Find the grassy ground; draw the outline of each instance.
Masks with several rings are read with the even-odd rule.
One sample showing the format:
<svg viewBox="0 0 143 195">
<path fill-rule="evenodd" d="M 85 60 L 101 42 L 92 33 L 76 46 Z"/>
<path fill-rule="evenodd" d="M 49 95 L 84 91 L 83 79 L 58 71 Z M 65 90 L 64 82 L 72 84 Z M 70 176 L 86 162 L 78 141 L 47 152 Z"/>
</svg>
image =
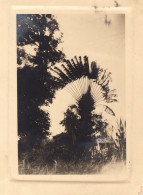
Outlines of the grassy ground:
<svg viewBox="0 0 143 195">
<path fill-rule="evenodd" d="M 63 161 L 57 161 L 57 164 L 53 164 L 52 166 L 47 164 L 43 165 L 37 165 L 33 163 L 26 163 L 22 161 L 20 161 L 19 164 L 19 174 L 25 174 L 40 175 L 57 174 L 95 174 L 99 173 L 104 164 L 100 163 L 96 163 L 92 161 L 88 162 L 89 163 L 83 162 L 81 161 L 77 163 L 73 161 L 66 163 Z"/>
</svg>

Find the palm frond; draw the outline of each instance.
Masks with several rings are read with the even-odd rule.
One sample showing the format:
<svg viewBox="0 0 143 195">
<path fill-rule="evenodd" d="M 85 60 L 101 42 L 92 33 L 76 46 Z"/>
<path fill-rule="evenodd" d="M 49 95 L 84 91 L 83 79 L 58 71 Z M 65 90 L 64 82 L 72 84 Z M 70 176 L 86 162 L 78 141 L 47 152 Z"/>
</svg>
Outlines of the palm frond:
<svg viewBox="0 0 143 195">
<path fill-rule="evenodd" d="M 115 116 L 115 114 L 112 109 L 105 105 L 104 104 L 105 112 L 106 112 L 111 115 L 114 116 Z"/>
<path fill-rule="evenodd" d="M 78 59 L 75 55 L 74 59 L 68 60 L 65 59 L 64 62 L 61 66 L 61 68 L 56 67 L 53 71 L 57 74 L 57 78 L 61 80 L 58 81 L 62 83 L 61 84 L 60 88 L 61 88 L 66 85 L 66 89 L 71 92 L 69 93 L 71 94 L 78 99 L 82 96 L 81 95 L 86 93 L 88 89 L 89 85 L 91 88 L 91 92 L 95 103 L 98 103 L 102 101 L 106 101 L 107 103 L 116 102 L 117 100 L 116 90 L 110 90 L 109 85 L 112 80 L 111 77 L 111 72 L 106 72 L 108 71 L 103 69 L 99 67 L 98 67 L 95 61 L 91 62 L 91 67 L 89 64 L 88 57 L 84 55 L 83 60 L 80 55 Z"/>
</svg>

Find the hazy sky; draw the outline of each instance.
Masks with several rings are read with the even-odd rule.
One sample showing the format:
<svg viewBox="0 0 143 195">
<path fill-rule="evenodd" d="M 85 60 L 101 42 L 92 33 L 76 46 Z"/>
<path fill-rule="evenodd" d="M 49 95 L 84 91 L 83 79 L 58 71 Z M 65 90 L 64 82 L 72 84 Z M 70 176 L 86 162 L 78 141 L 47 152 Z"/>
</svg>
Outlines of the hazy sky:
<svg viewBox="0 0 143 195">
<path fill-rule="evenodd" d="M 119 14 L 109 15 L 107 17 L 111 22 L 109 26 L 104 23 L 105 19 L 105 13 L 97 13 L 89 11 L 84 12 L 74 11 L 70 12 L 68 11 L 63 13 L 61 12 L 55 14 L 59 23 L 61 32 L 63 32 L 63 42 L 60 46 L 63 50 L 67 58 L 72 58 L 76 55 L 77 56 L 82 56 L 87 55 L 90 62 L 94 60 L 97 64 L 111 72 L 113 80 L 111 86 L 113 88 L 117 89 L 119 103 L 115 103 L 111 106 L 119 117 L 125 118 L 125 19 L 124 15 Z M 74 99 L 63 89 L 63 90 L 58 91 L 52 105 L 48 108 L 45 108 L 50 112 L 51 122 L 51 131 L 53 135 L 63 131 L 63 127 L 59 123 L 64 117 L 63 113 L 65 112 L 67 108 L 70 104 L 74 103 Z"/>
</svg>

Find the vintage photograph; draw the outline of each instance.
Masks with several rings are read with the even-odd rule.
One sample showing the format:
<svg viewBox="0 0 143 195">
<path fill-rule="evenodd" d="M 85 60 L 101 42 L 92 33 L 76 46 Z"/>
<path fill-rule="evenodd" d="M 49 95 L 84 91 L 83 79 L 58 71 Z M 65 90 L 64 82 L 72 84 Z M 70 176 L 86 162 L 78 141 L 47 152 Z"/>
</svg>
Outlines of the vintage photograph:
<svg viewBox="0 0 143 195">
<path fill-rule="evenodd" d="M 126 95 L 125 91 L 126 87 L 125 72 L 125 14 L 114 14 L 102 12 L 96 12 L 96 8 L 93 12 L 88 11 L 81 13 L 77 10 L 73 12 L 72 11 L 42 14 L 16 14 L 17 50 L 17 119 L 18 127 L 17 131 L 18 141 L 18 173 L 21 175 L 84 175 L 109 174 L 111 173 L 116 174 L 124 172 L 127 163 L 126 140 Z"/>
</svg>

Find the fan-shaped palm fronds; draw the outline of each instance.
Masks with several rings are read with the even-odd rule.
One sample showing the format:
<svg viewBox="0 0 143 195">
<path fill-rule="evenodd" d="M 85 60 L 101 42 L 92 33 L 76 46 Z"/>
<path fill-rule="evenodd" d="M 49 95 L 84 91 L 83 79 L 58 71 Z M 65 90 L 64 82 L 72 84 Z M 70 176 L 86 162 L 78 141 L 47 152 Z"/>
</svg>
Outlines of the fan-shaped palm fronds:
<svg viewBox="0 0 143 195">
<path fill-rule="evenodd" d="M 84 94 L 88 92 L 89 86 L 90 88 L 90 92 L 94 101 L 95 106 L 97 106 L 102 103 L 104 110 L 110 114 L 115 115 L 115 113 L 105 104 L 117 101 L 116 97 L 117 97 L 115 89 L 111 90 L 109 87 L 109 83 L 112 81 L 111 76 L 111 72 L 108 72 L 98 66 L 97 65 L 95 61 L 91 62 L 91 66 L 89 63 L 88 57 L 86 55 L 82 60 L 81 55 L 78 59 L 75 55 L 74 59 L 68 60 L 64 60 L 64 64 L 61 65 L 61 68 L 55 67 L 55 68 L 51 70 L 56 73 L 55 79 L 58 81 L 59 88 L 65 88 L 75 99 L 78 104 L 80 100 Z M 104 106 L 103 104 L 104 101 Z"/>
</svg>

